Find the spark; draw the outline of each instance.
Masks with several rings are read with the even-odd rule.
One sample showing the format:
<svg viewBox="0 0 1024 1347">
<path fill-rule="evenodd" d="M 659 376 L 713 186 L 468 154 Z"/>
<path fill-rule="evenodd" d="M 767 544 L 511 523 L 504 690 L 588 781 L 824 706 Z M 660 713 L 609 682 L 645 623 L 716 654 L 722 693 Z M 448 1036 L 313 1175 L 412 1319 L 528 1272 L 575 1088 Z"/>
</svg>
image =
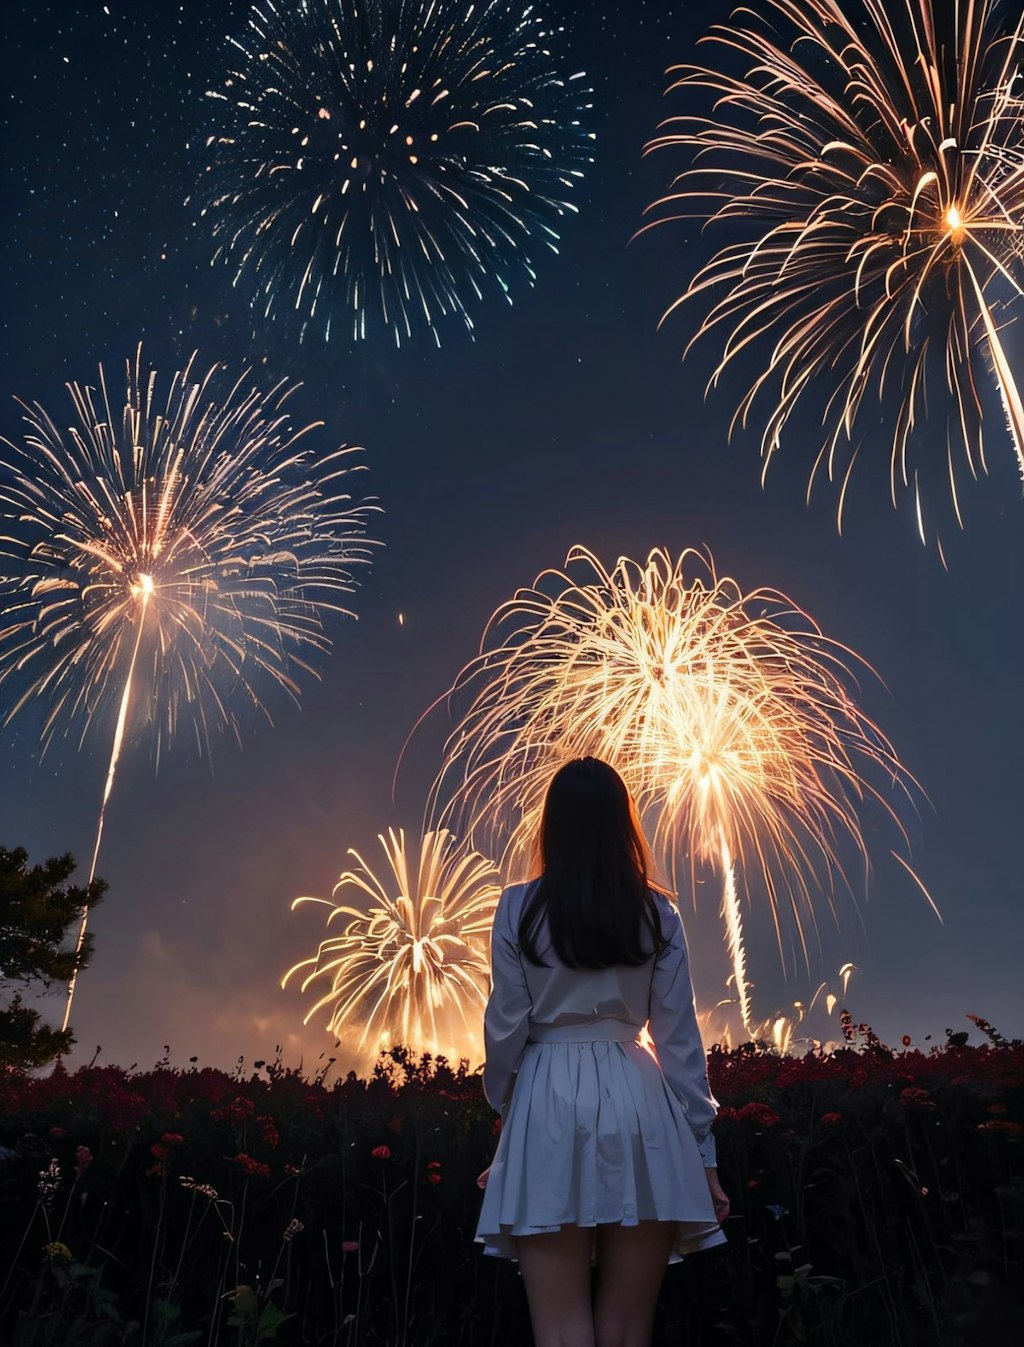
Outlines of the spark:
<svg viewBox="0 0 1024 1347">
<path fill-rule="evenodd" d="M 387 837 L 380 835 L 390 874 L 379 879 L 355 849 L 349 851 L 357 866 L 341 874 L 333 893 L 354 890 L 370 900 L 368 910 L 315 897 L 296 898 L 291 909 L 312 901 L 329 907 L 328 924 L 339 918 L 349 918 L 342 932 L 321 942 L 317 954 L 294 965 L 282 977 L 282 988 L 294 975 L 302 975 L 301 991 L 323 979 L 329 987 L 304 1017 L 304 1024 L 328 1009 L 327 1029 L 339 1036 L 351 1023 L 360 1026 L 359 1049 L 376 1049 L 398 1042 L 414 1050 L 463 1056 L 467 1045 L 479 1053 L 479 1021 L 489 988 L 489 935 L 500 887 L 497 871 L 485 857 L 459 844 L 447 830 L 428 831 L 419 839 L 418 851 L 407 845 L 404 830 L 389 829 Z"/>
<path fill-rule="evenodd" d="M 850 651 L 825 636 L 811 618 L 782 594 L 764 587 L 745 594 L 732 579 L 717 576 L 712 559 L 689 549 L 676 558 L 657 548 L 641 564 L 622 557 L 610 571 L 585 547 L 570 551 L 564 571 L 549 570 L 493 614 L 478 656 L 463 669 L 449 696 L 469 701 L 449 739 L 432 806 L 441 818 L 456 818 L 512 866 L 530 867 L 547 783 L 560 762 L 589 754 L 612 763 L 624 779 L 652 836 L 659 869 L 673 876 L 688 865 L 694 899 L 702 866 L 716 870 L 722 883 L 722 917 L 744 1024 L 751 1027 L 742 909 L 755 879 L 769 903 L 782 953 L 781 902 L 792 915 L 805 961 L 809 961 L 807 934 L 822 896 L 832 908 L 835 878 L 845 881 L 841 840 L 869 865 L 859 811 L 871 799 L 906 837 L 888 794 L 908 794 L 912 784 L 883 733 L 857 706 Z"/>
<path fill-rule="evenodd" d="M 66 433 L 41 405 L 22 403 L 26 428 L 22 443 L 0 440 L 7 451 L 0 462 L 0 687 L 13 693 L 3 724 L 29 708 L 42 708 L 41 742 L 44 752 L 60 727 L 77 728 L 79 747 L 93 728 L 107 729 L 109 709 L 118 707 L 89 875 L 94 877 L 108 803 L 125 739 L 133 725 L 152 729 L 157 754 L 187 720 L 199 749 L 208 751 L 211 729 L 242 733 L 238 707 L 267 712 L 260 693 L 264 684 L 299 700 L 298 675 L 314 673 L 314 660 L 331 646 L 323 618 L 349 612 L 340 597 L 355 589 L 355 573 L 371 556 L 364 525 L 374 505 L 354 502 L 342 489 L 359 451 L 348 447 L 317 455 L 302 443 L 313 427 L 295 428 L 284 407 L 295 387 L 281 382 L 264 395 L 243 375 L 231 383 L 218 365 L 199 375 L 192 360 L 173 377 L 165 402 L 159 401 L 156 373 L 143 367 L 141 346 L 126 367 L 126 394 L 118 415 L 101 365 L 98 388 L 68 383 L 74 418 Z M 87 929 L 84 912 L 77 937 L 80 950 Z M 74 978 L 69 988 L 65 1028 L 74 993 Z"/>
<path fill-rule="evenodd" d="M 724 344 L 709 389 L 734 365 L 757 360 L 759 371 L 738 404 L 732 427 L 747 425 L 762 394 L 767 402 L 760 447 L 765 470 L 782 445 L 795 409 L 820 417 L 827 433 L 810 471 L 808 498 L 820 472 L 839 485 L 838 520 L 841 529 L 849 479 L 859 447 L 872 435 L 872 401 L 888 417 L 889 491 L 894 506 L 911 487 L 923 532 L 917 474 L 930 468 L 949 488 L 955 519 L 963 525 L 956 478 L 987 471 L 983 433 L 984 387 L 995 380 L 1019 470 L 1024 478 L 1024 405 L 1003 336 L 1009 308 L 1024 292 L 1024 111 L 1019 70 L 1024 53 L 1024 19 L 1017 8 L 1003 25 L 1001 0 L 949 5 L 932 0 L 767 0 L 761 11 L 743 8 L 703 39 L 721 56 L 720 67 L 677 65 L 669 92 L 708 93 L 716 100 L 710 114 L 669 116 L 647 150 L 691 150 L 697 157 L 649 209 L 652 227 L 695 217 L 732 229 L 733 240 L 713 254 L 664 317 L 692 299 L 710 303 L 694 340 L 717 334 Z"/>
<path fill-rule="evenodd" d="M 336 325 L 360 342 L 379 327 L 400 344 L 418 329 L 429 328 L 439 345 L 443 321 L 453 316 L 474 331 L 473 307 L 489 293 L 511 303 L 516 283 L 533 284 L 538 271 L 532 250 L 558 252 L 561 221 L 578 210 L 574 199 L 592 155 L 589 90 L 578 74 L 566 71 L 562 31 L 546 23 L 532 5 L 485 0 L 470 6 L 440 0 L 255 0 L 245 30 L 230 42 L 232 65 L 222 89 L 208 91 L 215 118 L 197 202 L 216 243 L 214 263 L 226 263 L 263 318 L 298 315 L 300 337 L 313 330 L 328 340 Z"/>
</svg>

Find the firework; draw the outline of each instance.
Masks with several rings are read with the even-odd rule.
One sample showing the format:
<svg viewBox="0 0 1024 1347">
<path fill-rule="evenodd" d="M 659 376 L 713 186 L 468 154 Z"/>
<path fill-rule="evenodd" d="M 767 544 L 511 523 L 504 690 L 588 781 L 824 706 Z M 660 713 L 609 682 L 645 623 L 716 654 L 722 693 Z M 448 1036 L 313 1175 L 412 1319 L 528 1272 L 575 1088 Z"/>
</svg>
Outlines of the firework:
<svg viewBox="0 0 1024 1347">
<path fill-rule="evenodd" d="M 328 925 L 337 918 L 350 918 L 341 933 L 323 940 L 316 955 L 293 966 L 282 978 L 283 987 L 293 975 L 302 974 L 301 990 L 322 979 L 329 988 L 305 1015 L 305 1024 L 327 1007 L 329 1030 L 339 1036 L 350 1023 L 360 1023 L 359 1049 L 398 1042 L 417 1050 L 444 1051 L 456 1022 L 461 1029 L 453 1055 L 462 1056 L 466 1043 L 479 1049 L 477 1029 L 489 988 L 489 935 L 500 887 L 496 869 L 483 856 L 458 844 L 447 830 L 427 831 L 420 840 L 418 854 L 408 847 L 403 829 L 380 837 L 390 872 L 386 879 L 378 878 L 356 850 L 348 851 L 357 867 L 341 874 L 333 894 L 354 889 L 370 901 L 367 910 L 318 898 L 300 897 L 291 906 L 313 901 L 329 907 Z"/>
<path fill-rule="evenodd" d="M 689 64 L 673 68 L 670 90 L 715 97 L 710 116 L 671 116 L 647 150 L 684 147 L 697 158 L 650 209 L 654 223 L 698 217 L 729 228 L 734 240 L 718 250 L 668 312 L 695 296 L 711 302 L 696 338 L 716 333 L 724 343 L 712 386 L 733 361 L 758 361 L 759 372 L 740 402 L 733 424 L 746 424 L 760 393 L 775 399 L 765 418 L 761 447 L 764 468 L 781 445 L 788 420 L 799 405 L 820 416 L 827 432 L 810 474 L 808 494 L 822 469 L 838 486 L 838 524 L 865 424 L 891 411 L 890 490 L 893 502 L 912 487 L 920 534 L 925 538 L 921 483 L 935 469 L 947 480 L 957 521 L 962 523 L 957 479 L 986 470 L 982 428 L 985 385 L 995 378 L 1020 469 L 1024 474 L 1024 407 L 1002 336 L 1005 308 L 1024 292 L 1024 98 L 1018 68 L 1024 56 L 1024 17 L 998 0 L 953 5 L 932 0 L 767 0 L 759 12 L 743 8 L 705 39 L 721 58 L 722 70 Z M 925 441 L 926 395 L 941 415 L 928 421 Z"/>
<path fill-rule="evenodd" d="M 210 730 L 240 731 L 237 707 L 262 709 L 261 688 L 274 686 L 297 700 L 301 676 L 330 645 L 323 618 L 347 610 L 341 598 L 355 587 L 355 570 L 370 558 L 364 528 L 370 505 L 354 503 L 343 489 L 355 450 L 345 448 L 315 458 L 303 442 L 310 427 L 294 428 L 284 406 L 293 388 L 280 383 L 264 396 L 243 378 L 231 384 L 216 366 L 204 375 L 193 374 L 194 359 L 172 379 L 166 401 L 158 400 L 156 374 L 143 368 L 141 350 L 127 366 L 127 393 L 116 415 L 102 366 L 97 389 L 69 383 L 74 421 L 65 433 L 40 405 L 23 403 L 27 431 L 21 444 L 3 440 L 7 452 L 0 464 L 0 511 L 6 517 L 0 543 L 0 682 L 15 692 L 4 723 L 30 705 L 46 707 L 42 727 L 44 748 L 62 724 L 77 728 L 79 743 L 97 725 L 108 731 L 115 704 L 113 738 L 90 872 L 94 874 L 108 801 L 129 723 L 151 727 L 157 751 L 188 722 L 201 749 L 209 747 Z"/>
<path fill-rule="evenodd" d="M 786 898 L 807 960 L 806 924 L 813 923 L 819 894 L 831 901 L 834 875 L 843 876 L 841 839 L 868 864 L 858 809 L 871 797 L 898 823 L 887 790 L 910 785 L 888 740 L 855 704 L 850 652 L 824 636 L 814 622 L 783 595 L 767 588 L 744 593 L 732 579 L 718 577 L 710 559 L 689 550 L 676 559 L 657 549 L 641 565 L 622 558 L 610 572 L 588 550 L 574 548 L 563 571 L 547 571 L 493 615 L 480 654 L 461 674 L 453 691 L 472 698 L 448 743 L 436 795 L 455 787 L 444 813 L 463 818 L 513 865 L 529 865 L 545 793 L 554 768 L 568 759 L 590 755 L 609 761 L 621 773 L 652 836 L 662 870 L 675 874 L 686 856 L 694 894 L 699 867 L 709 866 L 721 875 L 727 941 L 744 1024 L 751 1025 L 741 907 L 754 876 L 770 903 L 781 950 L 780 903 Z"/>
<path fill-rule="evenodd" d="M 530 5 L 491 0 L 469 5 L 440 0 L 257 0 L 242 35 L 232 40 L 233 65 L 221 89 L 210 92 L 220 120 L 208 143 L 208 162 L 199 197 L 216 241 L 215 263 L 225 261 L 266 318 L 289 311 L 299 314 L 302 334 L 313 328 L 327 339 L 336 325 L 357 340 L 382 327 L 399 343 L 424 326 L 438 338 L 438 323 L 453 314 L 472 330 L 471 307 L 489 293 L 511 301 L 516 285 L 536 279 L 535 251 L 559 251 L 559 230 L 592 155 L 592 135 L 585 130 L 591 94 L 582 73 L 561 72 L 560 31 L 545 23 Z"/>
</svg>

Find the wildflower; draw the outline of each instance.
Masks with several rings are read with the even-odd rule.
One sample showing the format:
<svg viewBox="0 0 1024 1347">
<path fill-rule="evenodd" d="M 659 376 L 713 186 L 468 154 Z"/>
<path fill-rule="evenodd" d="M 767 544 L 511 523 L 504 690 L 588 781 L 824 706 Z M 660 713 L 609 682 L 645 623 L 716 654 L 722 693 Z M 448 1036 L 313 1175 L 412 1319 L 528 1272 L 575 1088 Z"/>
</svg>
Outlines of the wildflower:
<svg viewBox="0 0 1024 1347">
<path fill-rule="evenodd" d="M 44 1207 L 49 1208 L 53 1198 L 60 1185 L 61 1177 L 59 1161 L 53 1157 L 47 1169 L 40 1171 L 38 1175 L 37 1190 L 40 1201 Z"/>
<path fill-rule="evenodd" d="M 161 1143 L 168 1148 L 183 1145 L 185 1140 L 182 1134 L 168 1132 L 163 1134 L 161 1138 Z"/>
<path fill-rule="evenodd" d="M 157 1161 L 162 1162 L 166 1160 L 169 1154 L 169 1149 L 163 1144 L 159 1142 L 150 1146 L 150 1153 Z"/>
<path fill-rule="evenodd" d="M 779 1115 L 767 1105 L 756 1101 L 752 1101 L 740 1108 L 738 1116 L 741 1121 L 750 1122 L 756 1126 L 765 1127 L 777 1126 L 781 1120 Z"/>
<path fill-rule="evenodd" d="M 257 1160 L 242 1151 L 231 1159 L 231 1163 L 236 1164 L 243 1172 L 247 1178 L 267 1178 L 270 1174 L 270 1166 Z"/>
<path fill-rule="evenodd" d="M 146 1170 L 146 1176 L 162 1180 L 166 1175 L 166 1167 L 163 1159 L 158 1159 L 155 1163 Z"/>
<path fill-rule="evenodd" d="M 179 1182 L 182 1187 L 188 1191 L 192 1191 L 213 1201 L 218 1200 L 219 1196 L 216 1190 L 210 1185 L 197 1183 L 191 1176 L 179 1176 Z"/>
<path fill-rule="evenodd" d="M 820 1119 L 821 1124 L 828 1126 L 833 1126 L 841 1122 L 842 1116 L 840 1112 L 831 1111 L 823 1114 Z"/>
<path fill-rule="evenodd" d="M 935 1107 L 927 1090 L 914 1086 L 902 1089 L 899 1096 L 900 1102 L 907 1106 L 917 1105 L 927 1107 Z"/>
<path fill-rule="evenodd" d="M 387 1145 L 381 1145 L 374 1148 L 371 1152 L 373 1157 L 382 1160 L 390 1159 L 391 1151 Z"/>
<path fill-rule="evenodd" d="M 291 1163 L 284 1163 L 283 1170 L 286 1176 L 293 1177 L 300 1176 L 303 1172 L 301 1166 L 297 1166 Z"/>
<path fill-rule="evenodd" d="M 210 1116 L 211 1120 L 217 1122 L 226 1122 L 238 1126 L 244 1124 L 255 1112 L 255 1105 L 251 1100 L 237 1095 L 231 1103 L 223 1107 L 211 1111 Z"/>
<path fill-rule="evenodd" d="M 53 1125 L 48 1130 L 48 1135 L 54 1139 L 61 1139 L 67 1136 L 67 1132 L 66 1129 L 58 1125 Z"/>
<path fill-rule="evenodd" d="M 72 1262 L 73 1256 L 67 1245 L 59 1241 L 52 1241 L 44 1246 L 44 1252 L 51 1262 L 58 1261 L 68 1263 Z"/>
<path fill-rule="evenodd" d="M 75 1162 L 74 1171 L 76 1178 L 80 1179 L 93 1160 L 93 1156 L 91 1150 L 87 1147 L 83 1145 L 79 1145 L 76 1149 L 75 1154 Z"/>
<path fill-rule="evenodd" d="M 282 1235 L 283 1242 L 288 1243 L 299 1233 L 301 1232 L 304 1227 L 303 1223 L 296 1218 L 292 1218 Z"/>
<path fill-rule="evenodd" d="M 427 1165 L 428 1170 L 439 1170 L 441 1167 L 441 1162 L 437 1160 L 430 1160 Z"/>
<path fill-rule="evenodd" d="M 270 1149 L 276 1149 L 280 1141 L 280 1134 L 273 1117 L 269 1115 L 258 1115 L 256 1121 L 263 1142 Z"/>
<path fill-rule="evenodd" d="M 904 1047 L 910 1047 L 912 1043 L 912 1039 L 910 1035 L 904 1034 L 901 1041 Z"/>
<path fill-rule="evenodd" d="M 360 1246 L 358 1240 L 343 1241 L 341 1247 L 342 1253 L 358 1252 Z"/>
<path fill-rule="evenodd" d="M 993 1119 L 977 1125 L 977 1130 L 1000 1133 L 1006 1135 L 1009 1139 L 1016 1140 L 1024 1139 L 1024 1124 L 1002 1119 Z"/>
<path fill-rule="evenodd" d="M 433 1185 L 439 1185 L 442 1180 L 440 1160 L 433 1160 L 427 1163 L 427 1182 Z"/>
</svg>

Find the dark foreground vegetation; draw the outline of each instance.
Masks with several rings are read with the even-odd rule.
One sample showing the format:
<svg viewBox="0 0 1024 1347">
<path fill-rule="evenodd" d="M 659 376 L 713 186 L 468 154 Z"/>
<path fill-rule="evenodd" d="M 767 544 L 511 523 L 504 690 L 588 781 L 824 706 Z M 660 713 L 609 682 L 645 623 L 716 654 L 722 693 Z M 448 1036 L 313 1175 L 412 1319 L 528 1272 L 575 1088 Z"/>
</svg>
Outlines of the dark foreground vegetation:
<svg viewBox="0 0 1024 1347">
<path fill-rule="evenodd" d="M 475 1074 L 396 1049 L 382 1058 L 372 1079 L 309 1080 L 273 1061 L 233 1072 L 166 1065 L 139 1074 L 97 1065 L 40 1078 L 8 1067 L 0 1076 L 0 1341 L 13 1347 L 186 1347 L 192 1345 L 517 1344 L 531 1341 L 522 1292 L 514 1266 L 483 1258 L 472 1242 L 479 1197 L 474 1181 L 495 1146 L 494 1121 Z M 1024 1049 L 976 1018 L 980 1047 L 948 1031 L 942 1047 L 891 1049 L 845 1018 L 847 1046 L 832 1053 L 783 1058 L 755 1045 L 710 1054 L 711 1079 L 723 1107 L 717 1126 L 722 1178 L 734 1201 L 727 1246 L 670 1269 L 659 1306 L 656 1343 L 705 1347 L 715 1344 L 939 1345 L 957 1347 L 1023 1339 Z"/>
</svg>

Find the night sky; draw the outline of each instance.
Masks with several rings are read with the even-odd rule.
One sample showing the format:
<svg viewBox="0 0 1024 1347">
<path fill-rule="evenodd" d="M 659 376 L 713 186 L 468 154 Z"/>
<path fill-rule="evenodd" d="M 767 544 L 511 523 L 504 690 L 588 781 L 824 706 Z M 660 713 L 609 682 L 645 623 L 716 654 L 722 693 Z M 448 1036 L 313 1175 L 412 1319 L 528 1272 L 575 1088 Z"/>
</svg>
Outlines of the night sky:
<svg viewBox="0 0 1024 1347">
<path fill-rule="evenodd" d="M 888 1040 L 967 1028 L 966 1012 L 988 1016 L 1007 1036 L 1024 1033 L 1019 964 L 1024 911 L 1017 844 L 1024 807 L 1020 689 L 1024 503 L 997 402 L 988 418 L 990 476 L 963 488 L 964 532 L 943 524 L 944 569 L 934 547 L 921 547 L 910 498 L 895 512 L 888 499 L 886 427 L 864 450 L 840 538 L 828 484 L 806 505 L 806 475 L 818 443 L 814 426 L 795 417 L 762 490 L 757 427 L 726 440 L 740 381 L 703 400 L 715 340 L 680 360 L 698 313 L 656 324 L 713 246 L 696 227 L 669 226 L 629 241 L 682 160 L 640 152 L 667 111 L 665 68 L 694 56 L 697 35 L 729 10 L 723 4 L 545 2 L 545 12 L 566 25 L 567 66 L 586 69 L 594 84 L 595 159 L 556 256 L 543 256 L 536 285 L 475 306 L 476 340 L 456 320 L 397 349 L 383 336 L 354 348 L 256 321 L 223 268 L 212 269 L 209 232 L 186 201 L 201 170 L 211 114 L 205 93 L 223 77 L 226 37 L 246 24 L 246 0 L 18 2 L 6 6 L 0 435 L 19 438 L 18 396 L 41 403 L 67 424 L 66 379 L 93 381 L 98 362 L 117 372 L 139 342 L 165 381 L 192 351 L 267 381 L 301 380 L 296 416 L 325 421 L 318 443 L 364 445 L 369 469 L 358 484 L 383 504 L 375 535 L 385 544 L 354 600 L 358 621 L 333 625 L 334 649 L 297 707 L 270 698 L 274 722 L 245 721 L 243 748 L 222 737 L 208 762 L 181 742 L 155 767 L 146 741 L 132 743 L 119 767 L 99 869 L 111 888 L 92 922 L 97 952 L 75 1000 L 76 1059 L 152 1064 L 169 1044 L 173 1059 L 221 1066 L 274 1053 L 312 1064 L 334 1039 L 301 1019 L 306 1005 L 296 989 L 279 990 L 282 970 L 317 947 L 322 909 L 288 910 L 298 894 L 328 895 L 351 846 L 378 864 L 377 831 L 418 828 L 447 722 L 440 713 L 412 741 L 391 796 L 396 762 L 412 726 L 473 655 L 491 611 L 580 542 L 605 560 L 705 545 L 746 590 L 764 584 L 784 591 L 878 671 L 885 685 L 864 678 L 863 700 L 925 792 L 906 814 L 914 867 L 943 913 L 942 925 L 888 850 L 897 841 L 879 819 L 866 821 L 873 875 L 851 875 L 860 903 L 840 902 L 838 930 L 824 908 L 811 968 L 783 971 L 763 906 L 749 917 L 749 967 L 761 1016 L 808 996 L 848 958 L 858 965 L 847 1004 Z M 0 844 L 25 846 L 34 860 L 71 850 L 86 867 L 111 740 L 101 726 L 79 753 L 74 735 L 38 756 L 39 716 L 29 711 L 0 737 Z M 686 920 L 699 1002 L 717 1001 L 728 973 L 711 882 Z M 944 424 L 920 429 L 919 449 L 944 455 Z M 1020 325 L 1006 336 L 1011 356 L 1024 363 Z"/>
</svg>

